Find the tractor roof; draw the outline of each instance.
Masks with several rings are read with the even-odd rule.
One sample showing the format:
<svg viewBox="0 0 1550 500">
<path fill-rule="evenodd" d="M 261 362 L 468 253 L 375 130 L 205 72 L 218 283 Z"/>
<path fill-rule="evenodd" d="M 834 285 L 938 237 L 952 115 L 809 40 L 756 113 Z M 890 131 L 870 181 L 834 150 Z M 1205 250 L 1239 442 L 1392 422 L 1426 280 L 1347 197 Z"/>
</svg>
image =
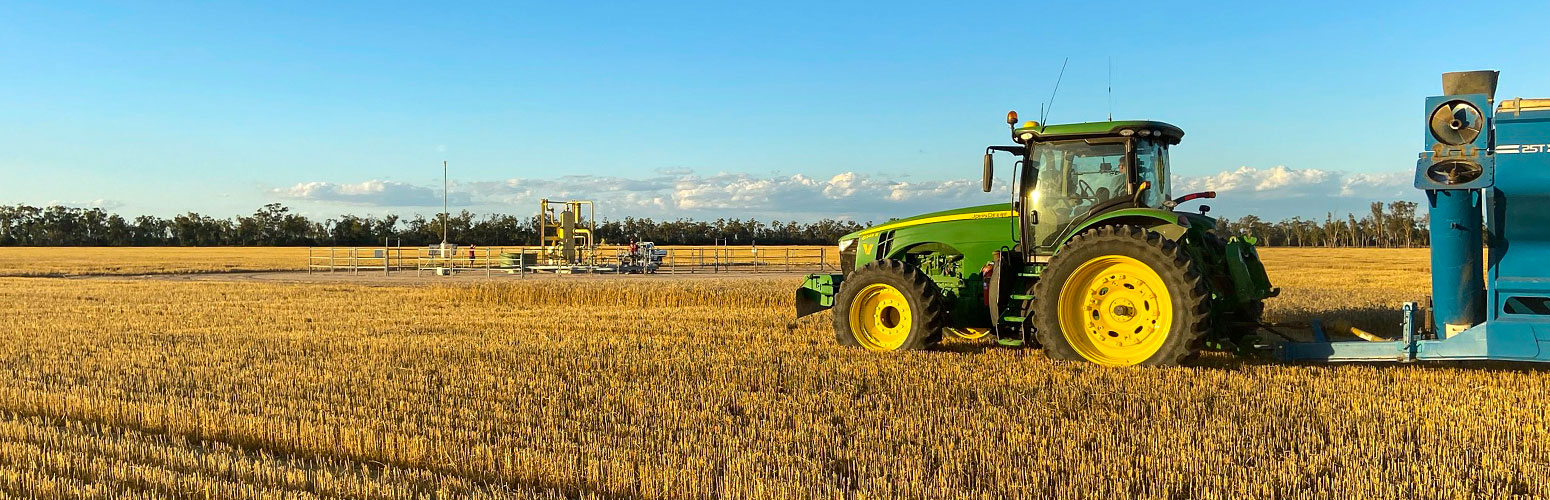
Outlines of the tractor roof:
<svg viewBox="0 0 1550 500">
<path fill-rule="evenodd" d="M 1158 134 L 1168 139 L 1169 144 L 1177 144 L 1185 133 L 1181 129 L 1165 122 L 1143 120 L 1122 120 L 1063 124 L 1041 125 L 1036 122 L 1025 122 L 1013 130 L 1013 138 L 1018 139 L 1025 133 L 1031 133 L 1039 140 L 1046 141 L 1050 140 L 1073 139 L 1122 135 L 1128 130 L 1135 134 L 1142 134 L 1142 131 L 1148 131 L 1147 135 Z"/>
</svg>

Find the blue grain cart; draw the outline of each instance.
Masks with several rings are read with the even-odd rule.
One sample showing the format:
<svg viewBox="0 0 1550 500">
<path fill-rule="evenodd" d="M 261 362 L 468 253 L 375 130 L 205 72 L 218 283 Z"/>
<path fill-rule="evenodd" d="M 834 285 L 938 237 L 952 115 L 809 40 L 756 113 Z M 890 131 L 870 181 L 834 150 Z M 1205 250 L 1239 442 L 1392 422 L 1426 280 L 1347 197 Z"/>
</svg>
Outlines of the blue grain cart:
<svg viewBox="0 0 1550 500">
<path fill-rule="evenodd" d="M 1315 322 L 1313 342 L 1282 342 L 1275 347 L 1280 359 L 1340 362 L 1353 361 L 1475 360 L 1550 361 L 1550 99 L 1495 99 L 1497 71 L 1475 71 L 1443 74 L 1444 95 L 1426 98 L 1424 135 L 1426 148 L 1416 164 L 1415 186 L 1426 193 L 1431 235 L 1432 307 L 1424 312 L 1412 302 L 1404 305 L 1402 338 L 1392 341 L 1330 341 Z"/>
</svg>

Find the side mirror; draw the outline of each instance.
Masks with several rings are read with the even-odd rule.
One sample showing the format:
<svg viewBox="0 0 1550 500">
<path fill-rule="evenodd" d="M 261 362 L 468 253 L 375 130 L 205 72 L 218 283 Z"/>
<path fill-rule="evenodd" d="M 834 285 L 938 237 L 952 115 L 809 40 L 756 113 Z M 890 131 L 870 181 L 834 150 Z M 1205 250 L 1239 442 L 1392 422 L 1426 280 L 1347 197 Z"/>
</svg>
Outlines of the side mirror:
<svg viewBox="0 0 1550 500">
<path fill-rule="evenodd" d="M 988 152 L 984 155 L 982 179 L 982 188 L 983 192 L 991 192 L 992 188 L 994 171 L 994 164 L 992 156 L 992 153 Z"/>
</svg>

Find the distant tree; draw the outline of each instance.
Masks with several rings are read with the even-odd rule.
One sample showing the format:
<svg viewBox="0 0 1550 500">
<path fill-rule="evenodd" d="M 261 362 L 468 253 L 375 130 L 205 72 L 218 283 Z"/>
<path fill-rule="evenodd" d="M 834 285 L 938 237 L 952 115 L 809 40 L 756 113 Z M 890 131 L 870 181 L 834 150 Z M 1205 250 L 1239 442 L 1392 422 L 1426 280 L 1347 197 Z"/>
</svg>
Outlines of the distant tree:
<svg viewBox="0 0 1550 500">
<path fill-rule="evenodd" d="M 285 246 L 314 245 L 373 246 L 386 242 L 413 246 L 439 243 L 442 236 L 440 217 L 360 216 L 346 214 L 334 219 L 314 221 L 279 204 L 267 204 L 250 215 L 220 220 L 192 212 L 165 219 L 144 214 L 130 220 L 98 208 L 0 206 L 0 245 L 41 246 L 93 245 L 186 246 L 242 245 Z M 1344 220 L 1329 212 L 1322 223 L 1297 217 L 1271 222 L 1254 215 L 1218 220 L 1216 231 L 1224 235 L 1255 235 L 1261 245 L 1382 246 L 1413 246 L 1430 244 L 1426 217 L 1414 202 L 1373 203 L 1372 212 L 1360 218 L 1348 212 Z M 708 221 L 687 219 L 661 220 L 627 217 L 619 220 L 598 220 L 595 236 L 599 242 L 621 244 L 632 239 L 663 244 L 704 245 L 722 242 L 738 245 L 834 244 L 842 236 L 873 224 L 831 219 L 810 222 L 725 218 Z M 450 241 L 495 246 L 538 245 L 537 217 L 461 212 L 446 219 Z"/>
</svg>

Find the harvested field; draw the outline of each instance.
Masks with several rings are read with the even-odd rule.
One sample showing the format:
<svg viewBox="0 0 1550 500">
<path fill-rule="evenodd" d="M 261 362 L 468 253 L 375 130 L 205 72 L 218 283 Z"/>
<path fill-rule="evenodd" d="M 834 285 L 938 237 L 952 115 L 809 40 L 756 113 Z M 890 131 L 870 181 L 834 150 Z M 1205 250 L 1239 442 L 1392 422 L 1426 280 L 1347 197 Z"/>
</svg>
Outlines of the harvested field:
<svg viewBox="0 0 1550 500">
<path fill-rule="evenodd" d="M 0 276 L 108 276 L 277 271 L 307 271 L 309 260 L 321 266 L 329 265 L 330 248 L 316 248 L 312 254 L 307 247 L 0 247 Z M 792 245 L 788 246 L 658 246 L 668 252 L 663 265 L 704 270 L 778 272 L 788 269 L 812 269 L 822 263 L 833 269 L 838 268 L 838 252 L 830 247 Z M 478 247 L 478 260 L 463 258 L 463 253 L 448 262 L 455 267 L 482 268 L 486 259 L 496 266 L 501 252 L 536 251 L 537 247 Z M 419 246 L 392 250 L 395 266 L 406 265 L 410 273 L 414 272 L 416 258 L 422 254 Z M 358 247 L 358 265 L 376 267 L 376 272 L 381 272 L 382 259 L 372 257 L 376 247 Z M 333 262 L 342 271 L 349 271 L 351 247 L 339 247 Z M 602 262 L 627 250 L 622 246 L 605 246 L 596 251 Z"/>
<path fill-rule="evenodd" d="M 1046 361 L 1041 352 L 957 341 L 934 351 L 883 355 L 835 346 L 826 313 L 786 330 L 794 278 L 537 280 L 431 286 L 0 278 L 0 298 L 17 312 L 0 316 L 0 492 L 15 498 L 171 497 L 242 498 L 1488 498 L 1550 497 L 1550 373 L 1525 367 L 1468 365 L 1290 366 L 1210 354 L 1193 366 L 1166 369 L 1118 369 Z M 1269 250 L 1264 252 L 1273 279 L 1287 291 L 1268 305 L 1270 320 L 1297 321 L 1321 314 L 1393 329 L 1395 303 L 1425 295 L 1426 250 Z"/>
<path fill-rule="evenodd" d="M 51 276 L 207 273 L 216 272 L 306 270 L 308 248 L 302 247 L 0 247 L 0 276 Z"/>
</svg>

